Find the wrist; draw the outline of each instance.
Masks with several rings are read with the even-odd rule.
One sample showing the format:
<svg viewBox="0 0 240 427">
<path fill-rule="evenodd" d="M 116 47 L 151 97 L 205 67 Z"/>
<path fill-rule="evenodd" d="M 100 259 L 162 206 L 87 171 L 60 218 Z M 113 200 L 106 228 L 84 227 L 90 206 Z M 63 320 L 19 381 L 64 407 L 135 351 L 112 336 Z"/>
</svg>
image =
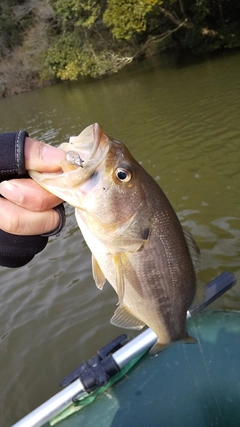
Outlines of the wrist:
<svg viewBox="0 0 240 427">
<path fill-rule="evenodd" d="M 28 135 L 26 131 L 20 130 L 21 131 L 2 134 L 0 134 L 0 149 L 2 154 L 0 157 L 0 181 L 9 179 L 27 177 L 28 175 L 26 171 L 25 166 L 24 153 L 25 139 Z"/>
</svg>

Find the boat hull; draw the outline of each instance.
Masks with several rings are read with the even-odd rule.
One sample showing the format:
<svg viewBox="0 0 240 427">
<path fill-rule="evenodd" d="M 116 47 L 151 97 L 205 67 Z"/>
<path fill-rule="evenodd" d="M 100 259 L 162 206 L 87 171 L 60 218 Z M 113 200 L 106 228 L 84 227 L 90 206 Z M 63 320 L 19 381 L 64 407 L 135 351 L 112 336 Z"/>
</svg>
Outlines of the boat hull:
<svg viewBox="0 0 240 427">
<path fill-rule="evenodd" d="M 144 427 L 148 425 L 166 427 L 172 426 L 183 427 L 192 425 L 196 427 L 221 426 L 233 426 L 240 425 L 240 312 L 226 311 L 206 311 L 188 320 L 188 332 L 197 339 L 198 344 L 174 344 L 156 357 L 151 357 L 147 354 L 119 381 L 110 388 L 96 398 L 94 402 L 84 407 L 77 413 L 59 423 L 59 427 L 91 427 L 95 424 L 99 427 L 124 427 L 131 426 Z"/>
</svg>

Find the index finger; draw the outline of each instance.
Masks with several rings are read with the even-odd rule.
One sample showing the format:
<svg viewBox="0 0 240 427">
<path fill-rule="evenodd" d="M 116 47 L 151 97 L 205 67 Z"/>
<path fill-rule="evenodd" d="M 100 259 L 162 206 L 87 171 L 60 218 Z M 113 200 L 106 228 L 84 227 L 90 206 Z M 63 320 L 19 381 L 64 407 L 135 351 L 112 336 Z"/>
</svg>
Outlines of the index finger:
<svg viewBox="0 0 240 427">
<path fill-rule="evenodd" d="M 40 186 L 30 178 L 23 178 L 21 179 L 15 179 L 8 181 L 3 181 L 0 185 L 0 191 L 1 195 L 10 201 L 29 210 L 34 211 L 38 211 L 42 212 L 50 209 L 60 204 L 63 201 L 57 197 L 46 190 Z"/>
<path fill-rule="evenodd" d="M 24 154 L 25 156 L 25 166 L 26 170 L 35 170 L 39 172 L 53 172 L 57 171 L 61 169 L 60 162 L 65 159 L 65 152 L 58 148 L 45 144 L 42 142 L 33 139 L 29 137 L 26 137 L 25 142 Z"/>
</svg>

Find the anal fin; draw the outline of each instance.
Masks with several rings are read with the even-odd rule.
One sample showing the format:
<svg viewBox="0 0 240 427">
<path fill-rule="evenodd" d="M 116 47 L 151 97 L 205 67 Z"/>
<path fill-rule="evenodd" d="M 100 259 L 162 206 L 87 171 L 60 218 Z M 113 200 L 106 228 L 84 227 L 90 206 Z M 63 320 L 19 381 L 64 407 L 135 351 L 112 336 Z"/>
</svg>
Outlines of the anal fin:
<svg viewBox="0 0 240 427">
<path fill-rule="evenodd" d="M 142 329 L 145 325 L 143 322 L 133 315 L 130 311 L 126 306 L 123 305 L 118 307 L 114 313 L 113 317 L 111 319 L 111 323 L 116 326 L 123 328 L 130 329 L 134 329 L 138 330 Z"/>
<path fill-rule="evenodd" d="M 158 339 L 155 344 L 152 347 L 149 352 L 150 355 L 153 356 L 157 355 L 160 352 L 168 348 L 171 344 L 171 343 L 166 344 L 162 344 Z"/>
</svg>

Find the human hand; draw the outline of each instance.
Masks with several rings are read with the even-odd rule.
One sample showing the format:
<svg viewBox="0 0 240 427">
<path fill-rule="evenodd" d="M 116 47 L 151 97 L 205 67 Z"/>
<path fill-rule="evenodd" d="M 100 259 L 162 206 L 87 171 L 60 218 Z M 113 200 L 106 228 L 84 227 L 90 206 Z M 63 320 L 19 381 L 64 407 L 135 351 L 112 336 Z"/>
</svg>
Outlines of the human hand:
<svg viewBox="0 0 240 427">
<path fill-rule="evenodd" d="M 30 178 L 23 178 L 0 182 L 0 194 L 5 198 L 0 198 L 0 229 L 9 233 L 20 235 L 37 235 L 51 232 L 58 227 L 60 220 L 59 214 L 53 208 L 60 204 L 62 200 L 51 194 L 46 190 L 41 187 Z M 60 163 L 65 157 L 65 153 L 61 150 L 28 137 L 26 137 L 24 150 L 25 160 L 25 170 L 35 170 L 41 172 L 57 172 L 60 168 Z"/>
</svg>

